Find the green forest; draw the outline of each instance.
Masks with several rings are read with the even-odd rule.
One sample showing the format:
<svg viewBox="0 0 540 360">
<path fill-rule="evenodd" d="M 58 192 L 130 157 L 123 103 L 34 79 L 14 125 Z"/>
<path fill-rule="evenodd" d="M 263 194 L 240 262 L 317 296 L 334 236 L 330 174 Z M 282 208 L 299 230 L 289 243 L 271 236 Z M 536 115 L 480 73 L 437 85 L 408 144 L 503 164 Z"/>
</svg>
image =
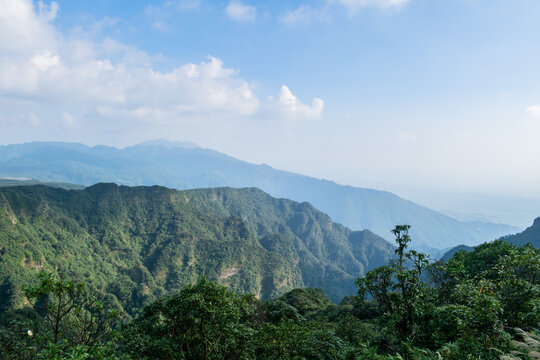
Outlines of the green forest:
<svg viewBox="0 0 540 360">
<path fill-rule="evenodd" d="M 400 225 L 393 228 L 394 246 L 369 231 L 350 231 L 307 203 L 274 198 L 259 190 L 222 188 L 180 191 L 159 187 L 129 187 L 110 184 L 99 184 L 83 189 L 61 189 L 44 186 L 7 187 L 0 189 L 0 359 L 429 359 L 536 359 L 540 357 L 540 249 L 509 237 L 448 255 L 442 262 L 410 248 L 410 225 Z M 539 220 L 520 237 L 534 238 Z"/>
<path fill-rule="evenodd" d="M 89 284 L 112 295 L 122 309 L 131 315 L 145 304 L 176 291 L 204 276 L 238 293 L 251 293 L 262 299 L 275 298 L 294 288 L 303 287 L 322 288 L 334 303 L 355 291 L 354 281 L 356 277 L 384 264 L 393 256 L 394 248 L 390 243 L 369 231 L 352 231 L 332 220 L 309 204 L 274 198 L 255 188 L 238 189 L 221 188 L 179 191 L 162 187 L 130 187 L 111 184 L 98 184 L 82 190 L 69 190 L 40 186 L 8 187 L 0 188 L 0 283 L 31 285 L 37 271 L 44 270 Z M 19 306 L 22 298 L 13 298 L 6 304 L 6 297 L 0 297 L 7 307 Z"/>
<path fill-rule="evenodd" d="M 0 360 L 540 360 L 540 0 L 34 0 L 0 0 Z"/>
<path fill-rule="evenodd" d="M 345 296 L 339 305 L 332 303 L 321 289 L 307 288 L 295 289 L 276 299 L 261 301 L 251 294 L 240 295 L 204 277 L 172 294 L 158 299 L 145 306 L 132 317 L 121 311 L 108 295 L 79 282 L 61 278 L 43 271 L 37 275 L 35 285 L 22 289 L 26 305 L 3 312 L 0 339 L 1 356 L 5 359 L 526 359 L 540 357 L 540 338 L 537 331 L 540 318 L 540 251 L 530 246 L 516 246 L 500 240 L 478 246 L 471 252 L 459 251 L 446 263 L 429 261 L 425 255 L 406 248 L 410 240 L 407 224 L 393 229 L 396 239 L 395 257 L 386 265 L 377 268 L 356 279 L 357 295 Z M 15 296 L 16 288 L 2 289 L 4 294 Z"/>
</svg>

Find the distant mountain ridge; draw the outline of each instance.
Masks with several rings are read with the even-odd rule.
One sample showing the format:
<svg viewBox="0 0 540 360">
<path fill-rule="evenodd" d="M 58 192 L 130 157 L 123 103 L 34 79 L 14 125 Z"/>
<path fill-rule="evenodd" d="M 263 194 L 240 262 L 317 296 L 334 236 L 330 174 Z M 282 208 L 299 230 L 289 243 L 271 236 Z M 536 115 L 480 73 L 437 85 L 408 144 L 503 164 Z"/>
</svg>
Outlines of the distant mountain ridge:
<svg viewBox="0 0 540 360">
<path fill-rule="evenodd" d="M 120 149 L 104 146 L 89 147 L 81 144 L 54 142 L 37 142 L 24 144 L 0 146 L 0 176 L 11 177 L 29 177 L 43 181 L 72 183 L 84 185 L 90 185 L 100 182 L 111 182 L 127 185 L 160 185 L 178 189 L 189 189 L 228 186 L 237 188 L 248 187 L 257 187 L 273 196 L 291 199 L 300 202 L 307 201 L 331 216 L 333 220 L 354 229 L 369 229 L 392 242 L 391 229 L 397 224 L 412 224 L 413 246 L 422 250 L 445 249 L 460 244 L 475 245 L 519 230 L 512 226 L 501 224 L 461 222 L 397 196 L 388 192 L 340 185 L 333 182 L 274 169 L 266 165 L 256 165 L 241 161 L 216 151 L 200 148 L 188 143 L 170 143 L 160 140 Z"/>
<path fill-rule="evenodd" d="M 61 273 L 70 278 L 82 280 L 115 295 L 124 309 L 130 311 L 156 298 L 167 294 L 195 281 L 203 275 L 227 285 L 236 292 L 256 294 L 264 299 L 278 296 L 294 288 L 307 286 L 323 288 L 332 300 L 338 302 L 345 296 L 355 292 L 354 280 L 368 271 L 384 264 L 394 255 L 394 246 L 369 231 L 352 231 L 335 222 L 309 204 L 274 198 L 258 189 L 251 188 L 241 189 L 219 188 L 179 191 L 162 187 L 129 187 L 112 184 L 97 184 L 82 190 L 68 190 L 43 186 L 0 187 L 0 309 L 9 305 L 1 303 L 9 300 L 1 291 L 15 284 L 28 284 L 40 269 Z"/>
<path fill-rule="evenodd" d="M 540 249 L 540 216 L 534 220 L 533 224 L 522 232 L 516 234 L 503 236 L 499 239 L 510 243 L 517 246 L 521 246 L 529 244 L 536 248 Z M 460 245 L 453 248 L 448 251 L 442 256 L 441 260 L 447 261 L 456 253 L 462 250 L 469 251 L 474 250 L 474 247 L 467 246 L 463 245 Z"/>
<path fill-rule="evenodd" d="M 80 190 L 85 188 L 87 186 L 68 183 L 44 182 L 39 181 L 37 180 L 16 178 L 18 179 L 8 178 L 0 178 L 0 187 L 21 186 L 43 185 L 51 187 L 60 188 L 69 190 L 72 189 L 76 189 Z"/>
<path fill-rule="evenodd" d="M 540 216 L 534 220 L 533 224 L 522 232 L 513 235 L 509 235 L 501 237 L 501 241 L 502 240 L 506 241 L 518 246 L 525 245 L 529 243 L 534 247 L 540 249 Z"/>
</svg>

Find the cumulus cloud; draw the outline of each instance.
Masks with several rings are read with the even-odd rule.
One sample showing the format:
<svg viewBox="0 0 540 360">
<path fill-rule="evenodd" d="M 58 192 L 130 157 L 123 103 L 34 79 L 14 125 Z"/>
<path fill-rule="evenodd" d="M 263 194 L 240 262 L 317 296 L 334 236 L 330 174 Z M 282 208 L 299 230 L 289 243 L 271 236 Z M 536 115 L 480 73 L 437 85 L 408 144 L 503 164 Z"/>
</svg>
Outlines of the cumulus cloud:
<svg viewBox="0 0 540 360">
<path fill-rule="evenodd" d="M 236 21 L 246 22 L 250 22 L 255 21 L 257 13 L 255 6 L 245 5 L 241 1 L 235 0 L 231 0 L 226 8 L 226 14 L 232 19 Z"/>
<path fill-rule="evenodd" d="M 49 7 L 40 2 L 37 10 L 35 9 L 31 1 L 9 0 L 0 0 L 0 54 L 26 54 L 30 51 L 37 51 L 51 47 L 56 46 L 56 38 L 54 28 L 50 23 L 56 16 L 58 9 L 58 5 L 53 2 Z"/>
<path fill-rule="evenodd" d="M 278 100 L 281 110 L 286 114 L 294 117 L 311 118 L 318 118 L 321 116 L 324 106 L 324 101 L 319 98 L 314 98 L 312 102 L 311 106 L 306 105 L 301 102 L 290 90 L 287 86 L 283 85 L 279 94 Z"/>
<path fill-rule="evenodd" d="M 531 116 L 535 117 L 540 118 L 540 106 L 531 106 L 526 109 L 526 110 Z"/>
<path fill-rule="evenodd" d="M 40 70 L 44 71 L 50 68 L 59 64 L 59 56 L 55 54 L 54 54 L 50 51 L 46 51 L 45 53 L 39 54 L 35 56 L 30 59 L 30 62 L 34 65 Z"/>
<path fill-rule="evenodd" d="M 188 119 L 235 119 L 239 117 L 254 118 L 261 115 L 307 117 L 311 118 L 321 116 L 323 101 L 315 98 L 311 106 L 305 105 L 284 86 L 279 95 L 279 101 L 260 101 L 250 83 L 239 76 L 238 70 L 227 66 L 218 58 L 210 56 L 202 62 L 184 64 L 165 71 L 155 69 L 153 57 L 138 49 L 121 43 L 111 38 L 97 39 L 82 30 L 71 32 L 69 36 L 60 32 L 53 23 L 59 7 L 54 2 L 47 6 L 41 2 L 34 6 L 31 0 L 0 0 L 0 101 L 12 107 L 13 112 L 32 111 L 31 123 L 44 124 L 55 114 L 62 126 L 83 125 L 85 119 L 103 119 L 111 122 L 121 119 L 128 121 L 179 123 Z M 41 114 L 39 106 L 47 106 L 47 114 Z M 25 102 L 20 107 L 12 99 Z"/>
</svg>

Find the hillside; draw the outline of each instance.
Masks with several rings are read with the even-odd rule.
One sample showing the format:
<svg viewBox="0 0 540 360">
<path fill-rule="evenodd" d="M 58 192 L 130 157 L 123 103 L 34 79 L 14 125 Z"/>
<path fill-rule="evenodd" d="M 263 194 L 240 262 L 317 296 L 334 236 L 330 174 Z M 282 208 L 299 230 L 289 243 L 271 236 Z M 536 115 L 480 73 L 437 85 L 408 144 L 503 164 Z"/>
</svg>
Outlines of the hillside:
<svg viewBox="0 0 540 360">
<path fill-rule="evenodd" d="M 445 262 L 448 262 L 454 255 L 455 254 L 463 250 L 464 251 L 469 252 L 474 250 L 474 247 L 467 246 L 463 245 L 459 245 L 449 250 L 445 253 L 444 253 L 440 259 L 441 260 Z"/>
<path fill-rule="evenodd" d="M 0 178 L 0 187 L 20 186 L 43 185 L 51 187 L 67 189 L 68 190 L 80 190 L 85 188 L 85 185 L 80 185 L 68 183 L 44 182 L 38 180 L 30 179 L 20 179 L 4 178 Z"/>
<path fill-rule="evenodd" d="M 518 246 L 523 245 L 529 243 L 536 248 L 540 248 L 540 216 L 534 220 L 533 224 L 522 232 L 512 235 L 506 235 L 500 239 L 511 243 Z"/>
<path fill-rule="evenodd" d="M 89 147 L 80 144 L 66 143 L 38 142 L 16 145 L 0 146 L 0 175 L 7 177 L 27 177 L 45 181 L 91 185 L 98 182 L 111 182 L 127 185 L 160 185 L 178 189 L 185 189 L 230 186 L 238 188 L 247 187 L 257 187 L 273 196 L 286 198 L 301 202 L 307 201 L 331 216 L 333 220 L 355 230 L 368 229 L 392 242 L 390 230 L 397 224 L 412 224 L 413 246 L 423 250 L 444 249 L 461 244 L 473 245 L 492 240 L 506 234 L 516 232 L 517 228 L 502 224 L 462 222 L 406 200 L 388 192 L 340 185 L 332 182 L 274 169 L 266 165 L 256 165 L 241 161 L 215 151 L 198 148 L 193 144 L 156 141 L 121 149 L 102 146 Z"/>
<path fill-rule="evenodd" d="M 514 245 L 519 246 L 525 245 L 529 243 L 535 248 L 540 249 L 540 217 L 535 219 L 532 225 L 522 232 L 512 235 L 505 235 L 499 239 L 510 243 Z M 474 247 L 471 247 L 463 245 L 459 245 L 449 250 L 442 256 L 441 260 L 447 261 L 456 253 L 462 250 L 469 251 L 474 250 Z"/>
<path fill-rule="evenodd" d="M 294 288 L 307 286 L 323 288 L 331 299 L 338 302 L 344 296 L 355 292 L 354 279 L 369 270 L 386 263 L 394 251 L 393 245 L 369 231 L 352 231 L 335 222 L 309 204 L 274 198 L 258 189 L 242 189 L 220 188 L 179 191 L 161 187 L 129 187 L 112 184 L 98 184 L 82 190 L 69 190 L 40 186 L 0 187 L 0 292 L 5 291 L 0 298 L 14 305 L 17 297 L 11 299 L 4 293 L 14 284 L 27 284 L 37 271 L 43 269 L 84 281 L 115 295 L 123 308 L 130 312 L 151 300 L 177 290 L 203 276 L 227 285 L 236 292 L 257 294 L 262 299 L 278 296 Z"/>
</svg>

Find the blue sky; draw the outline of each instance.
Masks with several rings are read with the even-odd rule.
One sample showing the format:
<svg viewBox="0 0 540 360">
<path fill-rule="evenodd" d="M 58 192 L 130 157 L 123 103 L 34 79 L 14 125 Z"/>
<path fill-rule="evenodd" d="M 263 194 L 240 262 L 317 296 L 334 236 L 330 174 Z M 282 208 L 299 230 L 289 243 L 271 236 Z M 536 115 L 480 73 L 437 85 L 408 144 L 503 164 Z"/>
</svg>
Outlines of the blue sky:
<svg viewBox="0 0 540 360">
<path fill-rule="evenodd" d="M 475 193 L 540 198 L 540 66 L 540 2 L 533 0 L 343 0 L 299 1 L 212 1 L 198 0 L 146 1 L 78 1 L 34 2 L 27 0 L 0 0 L 0 144 L 38 140 L 60 140 L 124 146 L 154 138 L 191 141 L 245 160 L 353 185 L 386 189 L 414 198 L 442 192 Z"/>
</svg>

